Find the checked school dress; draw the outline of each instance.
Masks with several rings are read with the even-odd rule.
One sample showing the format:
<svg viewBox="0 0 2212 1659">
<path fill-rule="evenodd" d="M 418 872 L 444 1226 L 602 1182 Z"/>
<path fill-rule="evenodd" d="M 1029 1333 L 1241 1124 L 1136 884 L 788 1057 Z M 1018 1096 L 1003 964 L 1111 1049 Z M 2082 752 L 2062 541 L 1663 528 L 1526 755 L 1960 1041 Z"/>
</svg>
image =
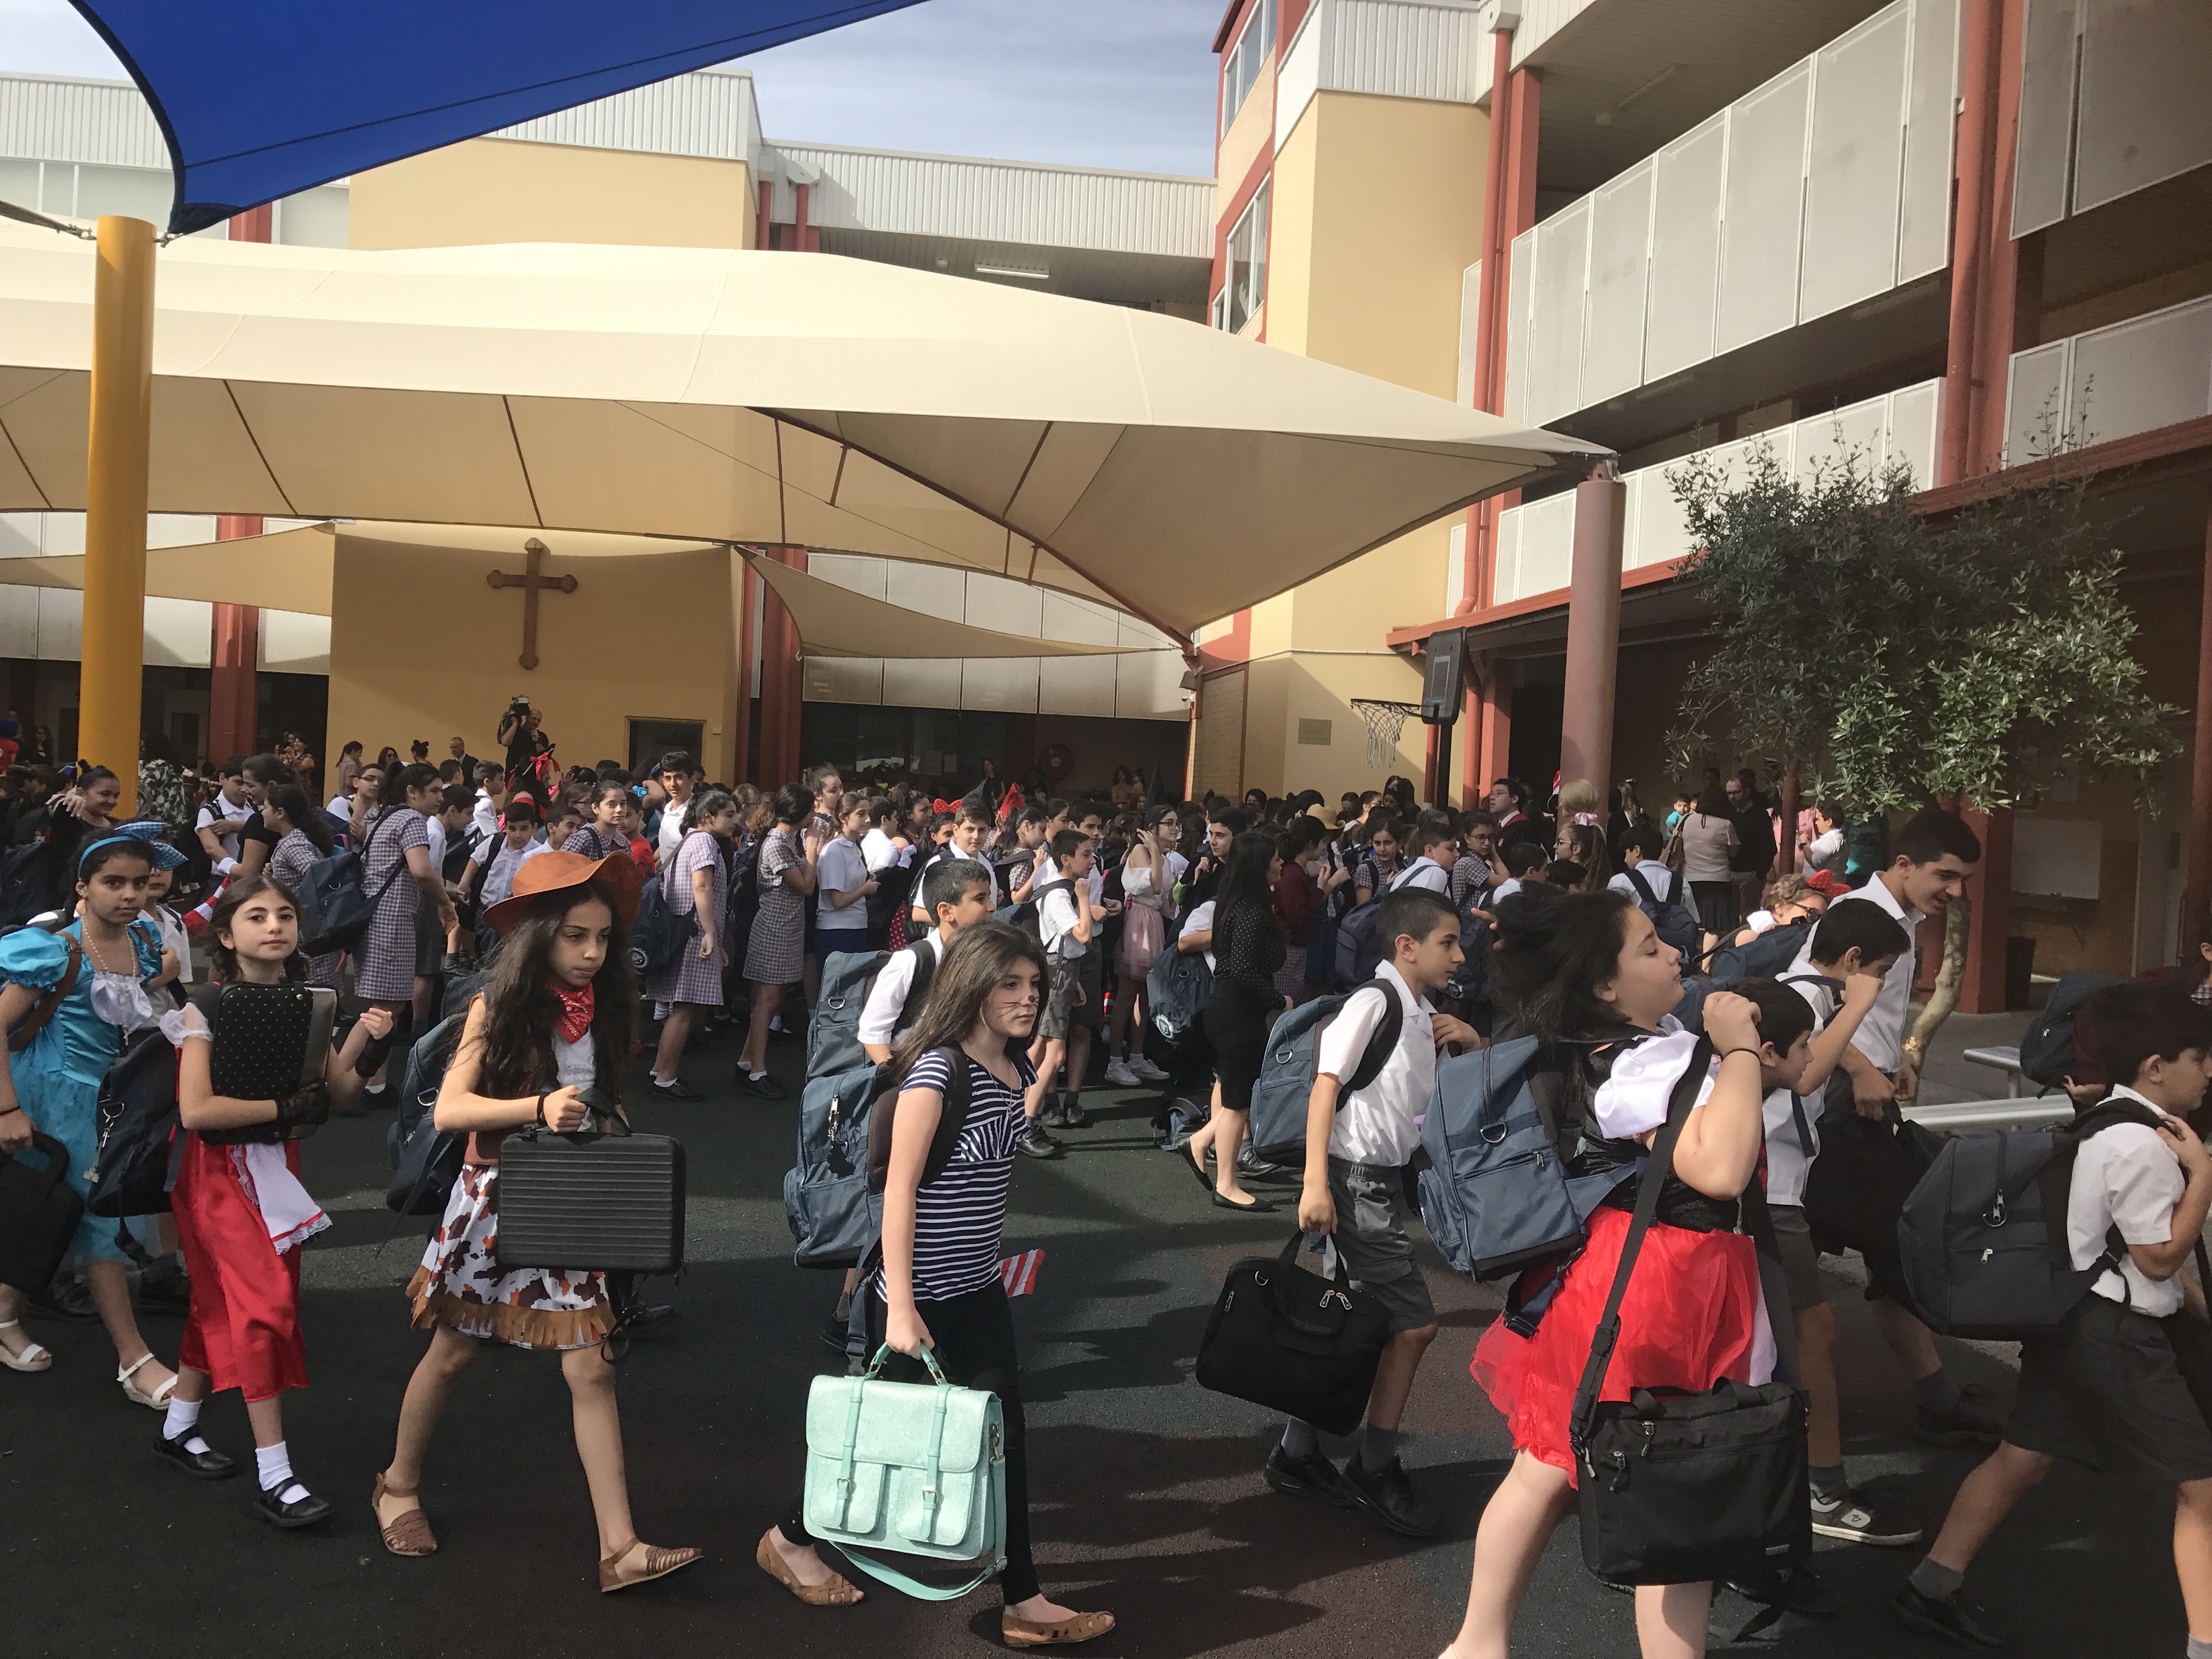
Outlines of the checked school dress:
<svg viewBox="0 0 2212 1659">
<path fill-rule="evenodd" d="M 356 963 L 356 993 L 369 1001 L 403 1001 L 411 999 L 416 978 L 417 915 L 422 893 L 405 866 L 408 849 L 430 846 L 426 817 L 411 808 L 398 805 L 380 814 L 366 836 L 364 892 L 374 906 L 372 919 L 362 939 Z"/>
</svg>

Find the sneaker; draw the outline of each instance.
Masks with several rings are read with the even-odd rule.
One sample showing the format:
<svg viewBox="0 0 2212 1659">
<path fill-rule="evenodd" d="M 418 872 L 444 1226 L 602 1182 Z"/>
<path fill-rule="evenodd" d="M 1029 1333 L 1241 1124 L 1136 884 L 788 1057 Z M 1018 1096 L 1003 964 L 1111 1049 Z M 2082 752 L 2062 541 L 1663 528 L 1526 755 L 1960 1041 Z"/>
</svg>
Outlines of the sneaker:
<svg viewBox="0 0 2212 1659">
<path fill-rule="evenodd" d="M 1271 1450 L 1263 1468 L 1263 1478 L 1267 1486 L 1277 1492 L 1312 1498 L 1339 1508 L 1355 1507 L 1358 1501 L 1346 1484 L 1344 1475 L 1318 1448 L 1301 1458 L 1291 1459 L 1279 1440 Z"/>
<path fill-rule="evenodd" d="M 1987 1391 L 1978 1385 L 1962 1385 L 1959 1402 L 1948 1413 L 1936 1413 L 1923 1408 L 1916 1412 L 1915 1438 L 1931 1446 L 1996 1445 L 2002 1440 L 2003 1423 L 1986 1407 Z"/>
<path fill-rule="evenodd" d="M 1109 1087 L 1134 1088 L 1140 1085 L 1141 1079 L 1129 1061 L 1121 1058 L 1110 1058 L 1105 1068 L 1104 1079 Z"/>
<path fill-rule="evenodd" d="M 781 1101 L 787 1098 L 787 1092 L 783 1085 L 771 1074 L 764 1073 L 757 1077 L 740 1073 L 738 1080 L 741 1089 L 746 1093 L 757 1098 L 773 1101 Z"/>
<path fill-rule="evenodd" d="M 1891 1604 L 1897 1617 L 1908 1629 L 1966 1647 L 1993 1650 L 2008 1645 L 2006 1640 L 1961 1607 L 1955 1596 L 1940 1599 L 1925 1595 L 1908 1582 L 1903 1584 Z"/>
<path fill-rule="evenodd" d="M 1022 1155 L 1038 1159 L 1056 1159 L 1063 1156 L 1062 1149 L 1036 1125 L 1032 1124 L 1024 1130 L 1016 1144 L 1016 1151 Z"/>
<path fill-rule="evenodd" d="M 1042 1097 L 1036 1121 L 1036 1127 L 1042 1128 L 1063 1127 L 1064 1120 L 1062 1114 L 1061 1097 L 1057 1092 L 1048 1091 Z"/>
<path fill-rule="evenodd" d="M 1439 1529 L 1439 1517 L 1416 1493 L 1401 1458 L 1395 1457 L 1380 1470 L 1366 1470 L 1356 1453 L 1343 1470 L 1343 1478 L 1353 1500 L 1389 1529 L 1408 1537 L 1428 1537 Z"/>
<path fill-rule="evenodd" d="M 1132 1055 L 1126 1060 L 1127 1068 L 1143 1083 L 1159 1084 L 1169 1080 L 1170 1074 L 1140 1055 Z"/>
<path fill-rule="evenodd" d="M 1816 1494 L 1811 1501 L 1812 1530 L 1820 1536 L 1883 1547 L 1900 1547 L 1917 1543 L 1923 1535 L 1923 1528 L 1911 1523 L 1901 1514 L 1875 1505 L 1861 1494 L 1848 1490 L 1834 1501 L 1825 1504 Z"/>
<path fill-rule="evenodd" d="M 1080 1103 L 1079 1095 L 1068 1093 L 1062 1097 L 1059 1121 L 1061 1127 L 1074 1129 L 1083 1129 L 1091 1126 L 1091 1120 Z"/>
</svg>

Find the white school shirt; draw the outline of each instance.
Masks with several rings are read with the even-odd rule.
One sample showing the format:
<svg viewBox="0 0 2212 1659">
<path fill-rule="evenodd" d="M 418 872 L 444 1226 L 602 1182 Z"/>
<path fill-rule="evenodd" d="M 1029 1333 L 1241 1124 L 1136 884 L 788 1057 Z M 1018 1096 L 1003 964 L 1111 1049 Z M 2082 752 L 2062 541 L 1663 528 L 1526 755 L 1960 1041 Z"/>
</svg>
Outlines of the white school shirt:
<svg viewBox="0 0 2212 1659">
<path fill-rule="evenodd" d="M 656 868 L 665 869 L 672 866 L 675 854 L 684 836 L 680 824 L 689 803 L 679 805 L 671 799 L 664 807 L 656 844 Z"/>
<path fill-rule="evenodd" d="M 1045 895 L 1039 902 L 1038 915 L 1042 946 L 1048 959 L 1054 962 L 1073 962 L 1087 953 L 1091 945 L 1074 937 L 1073 932 L 1078 921 L 1073 889 L 1062 887 Z M 1056 875 L 1052 879 L 1065 879 Z"/>
<path fill-rule="evenodd" d="M 499 810 L 494 803 L 489 790 L 479 788 L 476 799 L 471 822 L 479 843 L 501 834 Z"/>
<path fill-rule="evenodd" d="M 1192 910 L 1182 931 L 1185 933 L 1194 932 L 1210 932 L 1213 927 L 1218 901 L 1209 898 L 1198 905 Z M 1214 951 L 1210 946 L 1201 953 L 1210 971 L 1216 966 Z"/>
<path fill-rule="evenodd" d="M 349 818 L 354 798 L 349 793 L 340 793 L 333 796 L 328 805 L 327 811 L 342 818 Z"/>
<path fill-rule="evenodd" d="M 1328 1146 L 1329 1156 L 1356 1164 L 1384 1168 L 1403 1167 L 1420 1141 L 1415 1118 L 1426 1110 L 1435 1085 L 1437 1061 L 1430 1004 L 1413 993 L 1391 962 L 1377 965 L 1373 981 L 1350 996 L 1322 1032 L 1316 1050 L 1316 1070 L 1345 1080 L 1355 1071 L 1385 1011 L 1382 997 L 1365 994 L 1375 985 L 1398 1000 L 1402 1020 L 1397 1044 L 1373 1083 L 1340 1097 Z"/>
<path fill-rule="evenodd" d="M 1662 861 L 1646 859 L 1638 861 L 1635 870 L 1650 889 L 1654 898 L 1665 902 L 1675 878 L 1675 872 Z M 1620 892 L 1635 900 L 1638 896 L 1626 872 L 1614 874 L 1607 884 L 1609 890 Z"/>
<path fill-rule="evenodd" d="M 840 836 L 824 844 L 818 859 L 816 900 L 817 930 L 849 931 L 866 928 L 867 914 L 866 899 L 856 899 L 842 908 L 836 905 L 831 895 L 863 886 L 870 876 L 861 847 Z"/>
<path fill-rule="evenodd" d="M 210 827 L 217 828 L 219 842 L 227 855 L 234 860 L 239 856 L 240 844 L 239 829 L 257 810 L 250 799 L 234 805 L 219 793 L 198 810 L 194 826 L 196 831 Z"/>
<path fill-rule="evenodd" d="M 553 850 L 546 842 L 534 838 L 526 842 L 520 851 L 508 847 L 502 837 L 485 870 L 479 891 L 482 903 L 488 906 L 509 897 L 516 872 L 526 860 Z"/>
<path fill-rule="evenodd" d="M 1387 890 L 1393 891 L 1407 887 L 1421 887 L 1449 897 L 1449 872 L 1427 855 L 1421 854 L 1407 865 L 1389 882 Z"/>
<path fill-rule="evenodd" d="M 1767 1165 L 1766 1196 L 1771 1205 L 1802 1207 L 1811 1161 L 1820 1150 L 1818 1121 L 1821 1103 L 1817 1097 L 1802 1103 L 1808 1146 L 1802 1143 L 1790 1090 L 1777 1089 L 1765 1095 L 1762 1108 Z M 1792 980 L 1786 982 L 1811 1008 L 1814 1017 L 1813 1036 L 1816 1036 L 1833 1018 L 1838 1006 L 1834 992 L 1815 980 Z"/>
<path fill-rule="evenodd" d="M 907 1008 L 916 963 L 912 949 L 892 952 L 869 990 L 856 1030 L 856 1039 L 863 1044 L 890 1045 L 911 1025 L 921 1010 Z M 914 947 L 931 951 L 940 966 L 948 944 L 941 927 Z"/>
<path fill-rule="evenodd" d="M 860 848 L 866 868 L 872 874 L 902 863 L 901 850 L 888 834 L 878 826 L 866 832 Z"/>
<path fill-rule="evenodd" d="M 1851 1042 L 1878 1070 L 1893 1074 L 1903 1065 L 1902 1045 L 1916 969 L 1916 950 L 1909 947 L 1892 965 L 1875 1003 L 1855 1033 Z M 1835 902 L 1830 908 L 1853 902 L 1875 903 L 1899 923 L 1911 941 L 1923 914 L 1903 905 L 1878 876 Z M 1811 972 L 1811 944 L 1810 935 L 1789 970 L 1793 975 Z"/>
<path fill-rule="evenodd" d="M 2067 1221 L 2068 1245 L 2075 1268 L 2087 1269 L 2107 1249 L 2109 1231 L 2115 1226 L 2127 1244 L 2161 1244 L 2171 1238 L 2173 1213 L 2188 1184 L 2177 1157 L 2152 1127 L 2138 1124 L 2118 1124 L 2081 1141 L 2071 1176 Z M 2117 1272 L 2101 1273 L 2091 1286 L 2093 1292 L 2156 1319 L 2179 1313 L 2185 1300 L 2179 1275 L 2160 1281 L 2151 1279 L 2124 1254 Z M 2164 1112 L 2136 1091 L 2124 1085 L 2113 1088 L 2112 1096 Z"/>
<path fill-rule="evenodd" d="M 1491 902 L 1493 906 L 1521 890 L 1525 884 L 1522 878 L 1510 878 L 1500 883 L 1492 890 Z"/>
<path fill-rule="evenodd" d="M 434 873 L 441 880 L 447 843 L 447 833 L 440 815 L 433 813 L 425 815 L 431 866 Z"/>
<path fill-rule="evenodd" d="M 921 897 L 923 881 L 928 866 L 946 859 L 963 860 L 977 864 L 984 872 L 990 890 L 990 904 L 994 910 L 1004 902 L 995 868 L 988 860 L 988 850 L 972 856 L 960 852 L 949 842 L 945 848 L 935 851 L 917 867 L 911 890 L 910 908 L 923 909 Z"/>
</svg>

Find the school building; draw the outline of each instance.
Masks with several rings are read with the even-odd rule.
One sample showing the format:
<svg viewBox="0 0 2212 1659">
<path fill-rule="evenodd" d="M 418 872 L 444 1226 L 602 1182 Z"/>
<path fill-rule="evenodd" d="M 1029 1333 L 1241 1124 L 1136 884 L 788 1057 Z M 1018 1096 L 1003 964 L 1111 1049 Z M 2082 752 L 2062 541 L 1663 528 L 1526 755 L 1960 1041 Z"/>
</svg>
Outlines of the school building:
<svg viewBox="0 0 2212 1659">
<path fill-rule="evenodd" d="M 751 75 L 722 69 L 687 75 L 301 193 L 202 234 L 239 240 L 377 250 L 524 241 L 829 252 L 1202 321 L 1206 298 L 1212 180 L 765 139 Z M 922 775 L 974 778 L 986 758 L 1013 777 L 1039 767 L 1058 784 L 1103 787 L 1117 764 L 1182 773 L 1190 702 L 1183 646 L 1071 580 L 1052 586 L 939 565 L 793 548 L 778 556 L 811 575 L 915 614 L 1026 637 L 1122 647 L 1115 657 L 805 657 L 779 648 L 778 605 L 757 574 L 716 577 L 753 585 L 745 742 L 723 728 L 718 659 L 686 696 L 672 690 L 671 662 L 736 647 L 692 638 L 709 611 L 726 633 L 732 606 L 694 606 L 693 543 L 616 584 L 595 583 L 591 626 L 614 631 L 587 663 L 550 664 L 580 708 L 564 721 L 548 714 L 565 760 L 630 759 L 685 742 L 713 766 L 738 753 L 860 766 L 902 763 Z M 403 720 L 394 699 L 363 695 L 359 667 L 333 664 L 331 616 L 167 597 L 147 600 L 144 730 L 163 732 L 186 756 L 252 750 L 295 728 L 325 757 L 350 738 L 375 747 L 426 737 L 439 757 L 456 730 L 481 754 L 511 686 L 480 686 L 481 667 L 513 664 L 514 598 L 477 587 L 450 603 L 487 608 L 481 664 L 456 665 L 452 645 L 417 653 L 419 592 L 404 580 L 348 579 L 345 550 L 367 537 L 339 537 L 337 655 L 388 642 L 411 710 L 442 710 L 435 730 L 368 729 Z M 164 221 L 171 190 L 167 155 L 150 111 L 129 83 L 0 75 L 0 198 L 78 220 L 115 212 Z M 81 594 L 66 587 L 0 584 L 0 704 L 52 732 L 58 754 L 75 754 Z M 0 514 L 0 557 L 65 556 L 82 551 L 82 514 Z M 169 548 L 281 531 L 303 520 L 163 514 L 149 521 L 149 545 Z"/>
<path fill-rule="evenodd" d="M 1677 783 L 1662 749 L 1684 672 L 1709 627 L 1670 579 L 1686 544 L 1666 468 L 1692 453 L 1734 463 L 1760 444 L 1800 473 L 1846 447 L 1908 463 L 1932 513 L 2032 478 L 2055 429 L 2110 503 L 2151 695 L 2180 709 L 2188 751 L 2151 810 L 2137 810 L 2135 780 L 2086 778 L 2056 763 L 2017 807 L 1986 821 L 1964 1007 L 2002 1007 L 2007 940 L 2033 939 L 2039 975 L 2087 965 L 2122 971 L 2179 959 L 2212 886 L 2212 726 L 2196 717 L 2212 690 L 2206 550 L 2212 411 L 2212 11 L 2197 0 L 1234 0 L 1221 21 L 1212 322 L 1615 449 L 1620 477 L 1505 497 L 1205 630 L 1194 772 L 1213 788 L 1376 786 L 1381 778 L 1327 708 L 1357 696 L 1417 702 L 1428 659 L 1452 652 L 1467 690 L 1455 726 L 1405 726 L 1397 768 L 1468 804 L 1498 775 L 1633 779 L 1647 805 Z"/>
</svg>

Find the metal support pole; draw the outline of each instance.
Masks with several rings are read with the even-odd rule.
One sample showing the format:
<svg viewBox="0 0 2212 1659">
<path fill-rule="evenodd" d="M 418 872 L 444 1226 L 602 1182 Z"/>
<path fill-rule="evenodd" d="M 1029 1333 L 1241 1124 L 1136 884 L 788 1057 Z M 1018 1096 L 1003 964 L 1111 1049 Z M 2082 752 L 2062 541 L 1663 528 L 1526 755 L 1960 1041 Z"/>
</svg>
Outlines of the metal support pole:
<svg viewBox="0 0 2212 1659">
<path fill-rule="evenodd" d="M 155 318 L 155 227 L 142 220 L 110 215 L 98 219 L 86 501 L 87 507 L 78 749 L 84 757 L 114 770 L 122 786 L 117 816 L 127 818 L 136 811 L 143 670 L 152 349 Z"/>
</svg>

